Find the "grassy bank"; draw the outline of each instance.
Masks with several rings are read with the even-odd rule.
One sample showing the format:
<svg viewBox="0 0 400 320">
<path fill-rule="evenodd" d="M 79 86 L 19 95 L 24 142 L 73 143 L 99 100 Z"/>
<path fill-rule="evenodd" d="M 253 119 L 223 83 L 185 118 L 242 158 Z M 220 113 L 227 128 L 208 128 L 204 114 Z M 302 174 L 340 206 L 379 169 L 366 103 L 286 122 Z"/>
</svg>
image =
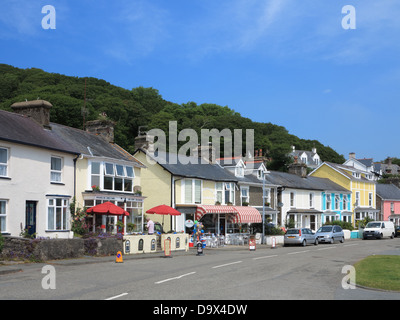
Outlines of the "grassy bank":
<svg viewBox="0 0 400 320">
<path fill-rule="evenodd" d="M 356 263 L 354 266 L 356 270 L 356 284 L 363 286 L 387 290 L 400 291 L 400 256 L 392 255 L 373 255 L 375 256 L 370 256 Z"/>
</svg>

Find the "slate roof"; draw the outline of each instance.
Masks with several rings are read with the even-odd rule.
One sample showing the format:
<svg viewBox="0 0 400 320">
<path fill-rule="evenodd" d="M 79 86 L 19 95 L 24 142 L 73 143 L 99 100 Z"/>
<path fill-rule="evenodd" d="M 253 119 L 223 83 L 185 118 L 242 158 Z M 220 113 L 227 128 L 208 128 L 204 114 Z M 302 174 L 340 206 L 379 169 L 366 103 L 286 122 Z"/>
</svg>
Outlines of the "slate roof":
<svg viewBox="0 0 400 320">
<path fill-rule="evenodd" d="M 289 188 L 298 189 L 314 190 L 329 191 L 335 191 L 343 193 L 350 193 L 350 191 L 337 184 L 330 180 L 326 178 L 322 178 L 310 176 L 303 178 L 295 174 L 287 173 L 286 172 L 270 171 L 266 176 L 266 181 L 271 184 L 278 185 Z"/>
<path fill-rule="evenodd" d="M 74 154 L 79 154 L 79 152 L 71 145 L 62 139 L 51 130 L 46 129 L 37 122 L 26 116 L 11 112 L 0 110 L 0 140 L 1 140 L 53 150 Z"/>
<path fill-rule="evenodd" d="M 122 160 L 132 162 L 139 167 L 145 167 L 143 164 L 118 145 L 114 143 L 110 143 L 106 141 L 100 136 L 78 129 L 58 124 L 52 123 L 51 124 L 52 131 L 63 140 L 67 142 L 76 150 L 81 154 L 89 156 L 101 157 Z"/>
<path fill-rule="evenodd" d="M 376 194 L 384 200 L 399 200 L 400 202 L 400 189 L 396 186 L 393 184 L 379 184 L 379 182 L 376 186 Z"/>
<path fill-rule="evenodd" d="M 0 110 L 0 140 L 23 144 L 46 149 L 69 153 L 77 155 L 81 154 L 123 160 L 133 162 L 134 166 L 144 167 L 144 165 L 119 146 L 117 144 L 109 143 L 100 137 L 82 130 L 54 123 L 50 123 L 51 129 L 47 129 L 29 117 L 8 111 Z"/>
<path fill-rule="evenodd" d="M 218 164 L 209 164 L 211 163 L 203 164 L 201 163 L 200 158 L 194 157 L 184 157 L 188 161 L 190 160 L 193 163 L 186 164 L 179 161 L 179 158 L 175 163 L 168 163 L 171 162 L 175 162 L 169 160 L 178 155 L 165 152 L 156 152 L 152 158 L 154 160 L 167 171 L 174 175 L 183 177 L 194 178 L 217 181 L 223 181 L 236 182 L 237 180 L 234 175 L 230 174 L 228 171 L 223 168 Z M 146 150 L 142 149 L 137 149 L 134 154 L 140 151 L 150 156 L 151 156 Z"/>
</svg>

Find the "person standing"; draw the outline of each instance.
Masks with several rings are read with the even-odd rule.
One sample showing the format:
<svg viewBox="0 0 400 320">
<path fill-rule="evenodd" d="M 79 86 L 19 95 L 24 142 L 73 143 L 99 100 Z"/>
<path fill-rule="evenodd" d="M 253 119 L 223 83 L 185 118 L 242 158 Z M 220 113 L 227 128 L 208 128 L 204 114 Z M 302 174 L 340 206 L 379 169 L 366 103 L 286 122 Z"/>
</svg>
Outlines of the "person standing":
<svg viewBox="0 0 400 320">
<path fill-rule="evenodd" d="M 145 219 L 147 220 L 147 224 L 148 234 L 150 235 L 154 234 L 154 222 L 148 217 Z"/>
</svg>

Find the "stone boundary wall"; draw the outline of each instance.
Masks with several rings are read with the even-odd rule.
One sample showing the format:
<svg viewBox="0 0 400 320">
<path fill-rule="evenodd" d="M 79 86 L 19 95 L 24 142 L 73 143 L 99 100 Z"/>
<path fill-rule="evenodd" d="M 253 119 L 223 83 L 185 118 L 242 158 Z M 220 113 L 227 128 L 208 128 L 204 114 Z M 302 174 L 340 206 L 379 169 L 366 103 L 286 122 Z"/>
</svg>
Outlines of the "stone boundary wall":
<svg viewBox="0 0 400 320">
<path fill-rule="evenodd" d="M 79 238 L 69 239 L 29 239 L 7 236 L 3 236 L 4 240 L 4 244 L 2 252 L 0 254 L 0 260 L 8 259 L 12 259 L 36 261 L 42 261 L 83 257 L 84 255 L 99 256 L 107 256 L 116 255 L 118 251 L 122 251 L 122 240 L 114 238 L 97 239 L 95 238 L 83 239 Z"/>
</svg>

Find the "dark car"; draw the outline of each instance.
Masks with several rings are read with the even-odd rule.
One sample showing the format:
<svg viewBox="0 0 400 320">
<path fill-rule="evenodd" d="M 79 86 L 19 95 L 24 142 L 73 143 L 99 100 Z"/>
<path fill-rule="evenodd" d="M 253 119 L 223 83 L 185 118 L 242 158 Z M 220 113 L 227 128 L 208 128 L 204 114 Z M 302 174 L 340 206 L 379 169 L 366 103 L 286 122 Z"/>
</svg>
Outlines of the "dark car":
<svg viewBox="0 0 400 320">
<path fill-rule="evenodd" d="M 400 236 L 400 226 L 396 226 L 395 229 L 395 237 L 396 237 Z"/>
</svg>

